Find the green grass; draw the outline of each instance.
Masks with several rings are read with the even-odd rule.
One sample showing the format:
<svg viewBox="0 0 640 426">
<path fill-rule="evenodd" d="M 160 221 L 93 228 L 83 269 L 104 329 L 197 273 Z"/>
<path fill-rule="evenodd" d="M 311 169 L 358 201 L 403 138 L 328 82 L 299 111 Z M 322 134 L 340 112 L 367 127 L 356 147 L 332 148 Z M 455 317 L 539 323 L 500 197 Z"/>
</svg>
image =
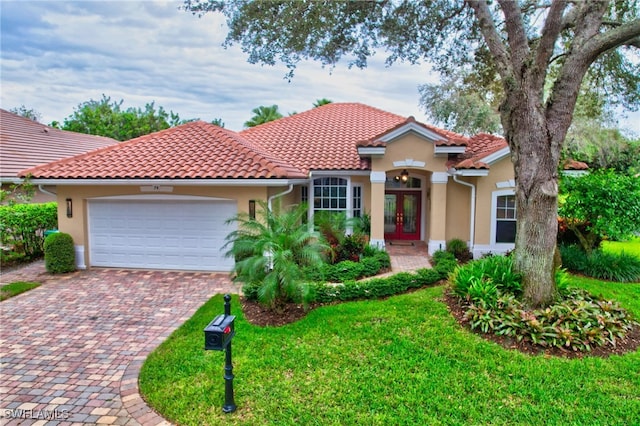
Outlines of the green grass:
<svg viewBox="0 0 640 426">
<path fill-rule="evenodd" d="M 603 249 L 609 252 L 618 253 L 624 251 L 625 253 L 632 254 L 640 258 L 640 236 L 629 241 L 621 242 L 608 241 L 604 241 L 602 244 Z"/>
<path fill-rule="evenodd" d="M 13 282 L 0 287 L 0 301 L 2 301 L 15 296 L 22 293 L 37 287 L 41 285 L 40 283 L 32 282 Z"/>
<path fill-rule="evenodd" d="M 237 412 L 225 415 L 220 409 L 224 401 L 223 352 L 203 351 L 204 340 L 203 327 L 223 309 L 222 296 L 215 296 L 147 359 L 140 376 L 140 386 L 146 400 L 169 420 L 183 425 L 256 424 L 298 425 L 479 424 L 512 425 L 640 425 L 640 351 L 606 359 L 591 357 L 573 360 L 540 356 L 530 356 L 504 349 L 462 329 L 454 320 L 440 299 L 444 287 L 435 287 L 378 301 L 351 302 L 319 308 L 297 323 L 277 328 L 253 326 L 245 321 L 235 296 L 232 313 L 237 316 L 233 350 Z M 640 285 L 607 283 L 575 277 L 573 284 L 616 299 L 640 319 Z"/>
</svg>

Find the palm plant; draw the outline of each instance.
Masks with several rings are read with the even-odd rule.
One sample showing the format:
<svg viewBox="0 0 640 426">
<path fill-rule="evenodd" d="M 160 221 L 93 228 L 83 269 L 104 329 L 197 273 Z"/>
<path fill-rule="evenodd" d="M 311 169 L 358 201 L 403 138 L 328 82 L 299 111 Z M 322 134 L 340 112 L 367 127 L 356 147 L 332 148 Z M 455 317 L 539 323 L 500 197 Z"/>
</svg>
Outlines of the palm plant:
<svg viewBox="0 0 640 426">
<path fill-rule="evenodd" d="M 251 218 L 248 214 L 242 213 L 229 220 L 238 224 L 238 228 L 227 236 L 227 243 L 224 247 L 231 246 L 226 255 L 237 259 L 233 271 L 236 275 L 236 279 L 250 285 L 258 285 L 258 300 L 273 310 L 287 302 L 308 302 L 309 289 L 303 282 L 302 267 L 314 265 L 322 262 L 322 254 L 326 247 L 319 234 L 302 221 L 307 213 L 307 206 L 302 204 L 293 209 L 279 211 L 276 205 L 275 211 L 269 209 L 266 203 L 260 201 L 256 219 Z"/>
<path fill-rule="evenodd" d="M 273 105 L 269 106 L 259 106 L 253 109 L 252 112 L 254 115 L 251 119 L 244 123 L 244 127 L 252 127 L 272 121 L 282 118 L 283 116 L 279 111 L 277 105 Z"/>
</svg>

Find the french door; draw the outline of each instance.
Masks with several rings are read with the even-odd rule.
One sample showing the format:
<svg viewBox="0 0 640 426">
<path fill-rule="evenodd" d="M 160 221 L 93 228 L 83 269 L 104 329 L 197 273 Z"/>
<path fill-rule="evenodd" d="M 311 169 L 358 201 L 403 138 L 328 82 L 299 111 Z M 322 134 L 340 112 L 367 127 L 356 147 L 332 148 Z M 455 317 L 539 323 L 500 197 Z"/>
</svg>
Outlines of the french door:
<svg viewBox="0 0 640 426">
<path fill-rule="evenodd" d="M 421 199 L 421 192 L 397 191 L 386 191 L 385 196 L 384 223 L 385 240 L 420 240 Z"/>
</svg>

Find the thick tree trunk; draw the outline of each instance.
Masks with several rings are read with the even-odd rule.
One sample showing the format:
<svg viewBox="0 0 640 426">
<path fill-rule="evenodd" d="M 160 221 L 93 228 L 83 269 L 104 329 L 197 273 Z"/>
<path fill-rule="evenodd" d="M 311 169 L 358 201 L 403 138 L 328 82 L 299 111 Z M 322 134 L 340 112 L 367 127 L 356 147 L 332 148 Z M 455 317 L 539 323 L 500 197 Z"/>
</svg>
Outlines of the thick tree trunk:
<svg viewBox="0 0 640 426">
<path fill-rule="evenodd" d="M 523 196 L 522 191 L 518 191 L 516 196 L 517 204 L 517 224 L 516 245 L 514 263 L 516 270 L 523 274 L 524 297 L 527 304 L 532 307 L 545 306 L 552 302 L 556 295 L 554 256 L 556 246 L 557 224 L 557 196 L 552 196 L 537 188 L 530 196 Z"/>
<path fill-rule="evenodd" d="M 503 107 L 503 122 L 506 132 L 506 136 L 512 151 L 512 158 L 516 180 L 516 203 L 517 227 L 514 257 L 514 267 L 523 277 L 524 298 L 527 305 L 531 307 L 547 306 L 555 299 L 557 292 L 555 281 L 554 255 L 556 247 L 557 230 L 558 178 L 559 151 L 552 142 L 546 118 L 539 98 L 532 89 L 528 94 L 525 90 L 514 96 L 508 97 Z"/>
</svg>

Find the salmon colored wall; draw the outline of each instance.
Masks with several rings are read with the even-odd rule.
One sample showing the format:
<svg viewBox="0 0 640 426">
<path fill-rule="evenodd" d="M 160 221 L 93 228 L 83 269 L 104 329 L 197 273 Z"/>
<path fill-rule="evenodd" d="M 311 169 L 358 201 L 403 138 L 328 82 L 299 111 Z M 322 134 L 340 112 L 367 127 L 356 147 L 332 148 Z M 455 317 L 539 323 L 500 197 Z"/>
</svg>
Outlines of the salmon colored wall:
<svg viewBox="0 0 640 426">
<path fill-rule="evenodd" d="M 422 170 L 445 172 L 446 168 L 447 156 L 437 157 L 434 156 L 434 144 L 415 134 L 409 133 L 397 139 L 387 143 L 386 151 L 384 157 L 381 158 L 377 157 L 372 160 L 372 171 L 388 171 L 398 169 L 393 164 L 394 161 L 400 161 L 410 159 L 416 161 L 421 161 L 426 163 Z"/>
<path fill-rule="evenodd" d="M 508 188 L 498 188 L 495 183 L 508 181 L 514 179 L 514 175 L 513 166 L 508 156 L 498 162 L 491 165 L 489 176 L 478 179 L 477 186 L 476 223 L 476 244 L 490 245 L 491 213 L 492 193 L 500 189 L 510 189 Z"/>
<path fill-rule="evenodd" d="M 446 241 L 456 238 L 468 242 L 470 237 L 470 216 L 471 206 L 470 202 L 471 188 L 462 185 L 456 182 L 450 177 L 447 184 L 447 206 Z M 468 181 L 468 179 L 463 179 L 462 180 Z"/>
</svg>

